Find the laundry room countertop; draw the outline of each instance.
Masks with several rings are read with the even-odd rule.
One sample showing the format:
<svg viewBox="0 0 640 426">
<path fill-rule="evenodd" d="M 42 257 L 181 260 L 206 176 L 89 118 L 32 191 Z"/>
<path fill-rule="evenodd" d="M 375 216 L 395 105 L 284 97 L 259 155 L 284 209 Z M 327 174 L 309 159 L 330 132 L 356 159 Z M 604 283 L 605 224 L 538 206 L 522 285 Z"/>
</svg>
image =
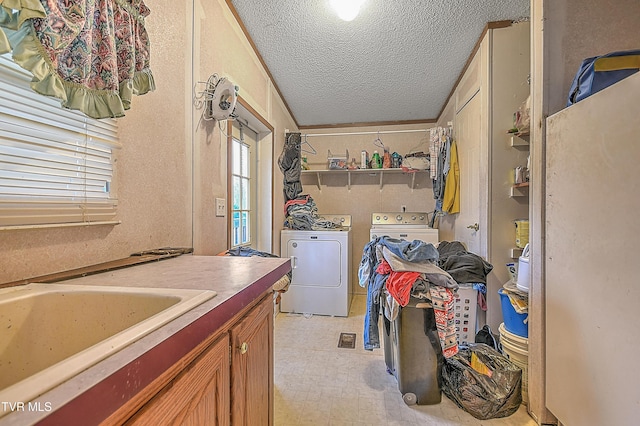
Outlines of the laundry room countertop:
<svg viewBox="0 0 640 426">
<path fill-rule="evenodd" d="M 58 282 L 60 284 L 214 290 L 217 295 L 192 309 L 52 389 L 34 400 L 50 410 L 13 412 L 0 417 L 0 425 L 51 424 L 65 424 L 68 419 L 84 419 L 85 424 L 98 423 L 143 389 L 154 379 L 218 330 L 245 307 L 264 294 L 281 278 L 291 270 L 290 260 L 286 258 L 182 255 L 178 257 Z"/>
</svg>

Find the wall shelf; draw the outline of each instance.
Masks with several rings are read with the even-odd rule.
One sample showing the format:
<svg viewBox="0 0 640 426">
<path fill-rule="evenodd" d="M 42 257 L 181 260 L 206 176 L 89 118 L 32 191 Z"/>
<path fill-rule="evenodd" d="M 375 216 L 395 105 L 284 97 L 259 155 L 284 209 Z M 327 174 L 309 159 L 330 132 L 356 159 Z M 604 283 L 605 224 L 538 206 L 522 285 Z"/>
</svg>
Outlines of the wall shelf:
<svg viewBox="0 0 640 426">
<path fill-rule="evenodd" d="M 509 143 L 511 147 L 518 148 L 523 148 L 528 149 L 530 144 L 529 139 L 529 132 L 525 133 L 511 133 L 509 139 Z"/>
<path fill-rule="evenodd" d="M 528 197 L 529 195 L 529 181 L 524 183 L 515 184 L 510 188 L 510 192 L 509 196 L 512 197 Z"/>
<path fill-rule="evenodd" d="M 522 255 L 523 251 L 523 249 L 519 248 L 511 248 L 509 254 L 512 259 L 517 259 Z"/>
<path fill-rule="evenodd" d="M 352 175 L 362 175 L 364 174 L 378 177 L 380 190 L 382 190 L 384 185 L 384 176 L 402 174 L 411 175 L 411 189 L 415 189 L 415 174 L 428 172 L 428 170 L 417 170 L 408 172 L 401 168 L 391 168 L 387 169 L 375 169 L 333 170 L 302 170 L 302 175 L 314 175 L 316 178 L 316 183 L 319 190 L 321 190 L 323 176 L 347 176 L 347 188 L 351 190 Z"/>
</svg>

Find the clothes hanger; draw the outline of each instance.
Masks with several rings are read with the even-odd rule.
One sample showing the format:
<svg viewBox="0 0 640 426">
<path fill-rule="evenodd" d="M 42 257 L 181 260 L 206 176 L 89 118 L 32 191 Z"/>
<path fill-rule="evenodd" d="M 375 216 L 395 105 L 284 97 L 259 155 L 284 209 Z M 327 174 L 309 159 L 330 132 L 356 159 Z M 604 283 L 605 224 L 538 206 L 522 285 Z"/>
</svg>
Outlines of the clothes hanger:
<svg viewBox="0 0 640 426">
<path fill-rule="evenodd" d="M 305 134 L 304 140 L 301 144 L 301 151 L 307 153 L 314 155 L 317 154 L 317 153 L 314 147 L 309 143 L 307 139 L 307 135 Z M 304 149 L 303 146 L 305 146 L 305 145 L 309 147 L 309 149 Z"/>
<path fill-rule="evenodd" d="M 383 149 L 383 150 L 387 149 L 384 144 L 380 138 L 380 133 L 379 130 L 376 138 L 373 142 L 374 145 Z"/>
</svg>

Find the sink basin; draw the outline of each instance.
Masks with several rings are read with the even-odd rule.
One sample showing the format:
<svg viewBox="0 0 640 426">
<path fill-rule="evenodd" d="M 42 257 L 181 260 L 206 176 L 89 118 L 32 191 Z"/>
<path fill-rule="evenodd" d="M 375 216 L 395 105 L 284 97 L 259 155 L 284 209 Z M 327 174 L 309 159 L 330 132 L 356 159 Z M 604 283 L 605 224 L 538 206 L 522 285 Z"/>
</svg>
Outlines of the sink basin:
<svg viewBox="0 0 640 426">
<path fill-rule="evenodd" d="M 30 284 L 0 290 L 0 401 L 29 401 L 163 325 L 196 306 L 216 295 L 215 291 L 101 286 L 91 286 L 56 284 Z M 0 410 L 0 416 L 6 413 Z"/>
</svg>

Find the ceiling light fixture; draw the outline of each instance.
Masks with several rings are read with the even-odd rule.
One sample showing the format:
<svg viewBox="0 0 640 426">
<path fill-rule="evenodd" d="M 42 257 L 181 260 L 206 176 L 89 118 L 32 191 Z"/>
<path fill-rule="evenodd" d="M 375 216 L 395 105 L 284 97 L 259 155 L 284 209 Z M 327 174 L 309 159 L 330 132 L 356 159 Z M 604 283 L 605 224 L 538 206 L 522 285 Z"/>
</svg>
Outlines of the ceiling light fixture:
<svg viewBox="0 0 640 426">
<path fill-rule="evenodd" d="M 364 2 L 364 0 L 329 0 L 332 7 L 337 13 L 340 18 L 346 21 L 351 21 L 356 18 L 359 12 L 361 6 Z"/>
</svg>

